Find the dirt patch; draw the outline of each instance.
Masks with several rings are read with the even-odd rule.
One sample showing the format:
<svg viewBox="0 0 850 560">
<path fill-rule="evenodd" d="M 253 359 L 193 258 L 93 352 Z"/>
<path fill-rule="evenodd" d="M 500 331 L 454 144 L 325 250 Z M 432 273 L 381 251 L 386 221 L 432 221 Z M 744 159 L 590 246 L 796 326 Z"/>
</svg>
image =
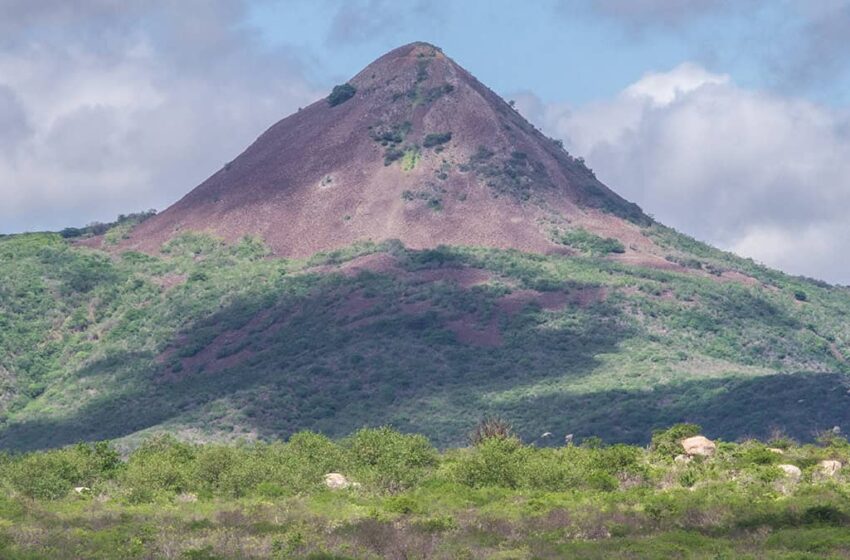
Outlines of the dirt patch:
<svg viewBox="0 0 850 560">
<path fill-rule="evenodd" d="M 397 273 L 401 272 L 397 259 L 388 253 L 375 253 L 355 258 L 339 266 L 339 270 L 348 276 L 355 276 L 361 272 L 366 271 L 378 273 Z"/>
<path fill-rule="evenodd" d="M 492 275 L 486 270 L 474 268 L 439 268 L 437 269 L 428 269 L 416 271 L 411 273 L 411 277 L 415 280 L 423 283 L 439 281 L 445 281 L 454 283 L 462 287 L 467 288 L 487 283 L 492 279 Z"/>
<path fill-rule="evenodd" d="M 739 272 L 729 270 L 731 271 L 725 271 L 718 277 L 722 280 L 730 282 L 734 282 L 752 286 L 759 285 L 760 281 L 755 278 Z"/>
<path fill-rule="evenodd" d="M 266 310 L 260 312 L 241 328 L 236 330 L 223 332 L 219 335 L 209 344 L 193 356 L 179 357 L 179 351 L 182 345 L 186 343 L 188 339 L 185 335 L 174 344 L 159 355 L 155 360 L 165 368 L 159 378 L 160 381 L 173 381 L 195 373 L 200 369 L 205 373 L 213 373 L 237 366 L 255 354 L 253 350 L 247 346 L 227 355 L 222 355 L 223 349 L 236 345 L 237 346 L 250 337 L 256 337 L 261 333 L 265 335 L 273 333 L 283 327 L 283 323 L 272 319 L 272 310 Z M 180 362 L 180 370 L 176 372 L 168 366 L 176 360 Z"/>
<path fill-rule="evenodd" d="M 159 277 L 151 278 L 151 282 L 167 291 L 186 282 L 188 276 L 180 274 L 172 274 Z"/>
<path fill-rule="evenodd" d="M 574 305 L 580 307 L 585 307 L 603 301 L 607 296 L 607 289 L 600 287 L 591 287 L 572 290 L 568 292 L 555 291 L 551 292 L 542 292 L 534 290 L 517 290 L 499 299 L 498 304 L 501 311 L 509 315 L 515 315 L 532 303 L 547 311 L 555 311 L 563 309 L 568 305 Z"/>
<path fill-rule="evenodd" d="M 355 318 L 374 308 L 380 302 L 379 298 L 366 298 L 361 291 L 355 291 L 347 296 L 342 304 L 337 311 L 337 317 L 342 318 Z"/>
</svg>

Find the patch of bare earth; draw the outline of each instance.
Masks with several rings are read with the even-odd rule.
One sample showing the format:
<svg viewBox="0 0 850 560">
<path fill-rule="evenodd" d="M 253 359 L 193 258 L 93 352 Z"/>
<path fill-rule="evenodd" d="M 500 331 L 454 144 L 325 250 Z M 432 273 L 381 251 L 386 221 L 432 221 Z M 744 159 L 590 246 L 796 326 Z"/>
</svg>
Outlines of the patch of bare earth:
<svg viewBox="0 0 850 560">
<path fill-rule="evenodd" d="M 569 305 L 574 305 L 580 307 L 585 307 L 605 300 L 607 293 L 606 289 L 602 287 L 593 287 L 572 290 L 568 292 L 555 291 L 549 292 L 542 292 L 534 290 L 516 290 L 498 300 L 498 305 L 501 311 L 509 315 L 515 315 L 531 304 L 536 304 L 542 309 L 548 311 L 554 311 L 562 309 Z"/>
<path fill-rule="evenodd" d="M 186 342 L 189 337 L 184 336 L 156 357 L 156 362 L 166 367 L 160 377 L 160 381 L 173 381 L 192 374 L 202 368 L 205 373 L 216 373 L 236 366 L 253 356 L 254 351 L 246 347 L 232 354 L 220 357 L 219 354 L 222 349 L 241 342 L 251 336 L 267 335 L 276 331 L 284 326 L 280 321 L 270 321 L 272 312 L 268 310 L 259 313 L 241 328 L 236 330 L 223 332 L 219 335 L 209 344 L 195 355 L 187 357 L 179 357 L 180 345 Z M 166 366 L 177 358 L 182 366 L 180 372 L 174 372 Z"/>
</svg>

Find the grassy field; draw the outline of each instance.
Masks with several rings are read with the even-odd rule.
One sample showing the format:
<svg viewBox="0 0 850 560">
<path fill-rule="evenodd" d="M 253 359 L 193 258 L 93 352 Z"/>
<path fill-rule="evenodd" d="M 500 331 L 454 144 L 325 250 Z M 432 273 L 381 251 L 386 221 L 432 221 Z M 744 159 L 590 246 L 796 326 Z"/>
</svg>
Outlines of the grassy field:
<svg viewBox="0 0 850 560">
<path fill-rule="evenodd" d="M 365 244 L 299 261 L 268 258 L 265 246 L 250 238 L 232 246 L 203 235 L 187 233 L 164 246 L 159 255 L 89 249 L 51 233 L 0 236 L 0 448 L 33 449 L 117 438 L 125 449 L 151 433 L 170 432 L 192 442 L 284 438 L 304 428 L 341 438 L 361 426 L 391 425 L 404 431 L 424 433 L 439 446 L 463 444 L 467 427 L 486 414 L 506 417 L 527 442 L 546 432 L 644 444 L 653 429 L 684 421 L 699 422 L 711 437 L 766 436 L 777 427 L 801 440 L 811 440 L 817 431 L 850 423 L 847 371 L 850 354 L 849 290 L 782 274 L 710 248 L 658 225 L 647 230 L 668 252 L 667 259 L 686 267 L 672 272 L 622 264 L 602 250 L 565 258 L 459 246 L 414 252 L 395 243 Z M 106 232 L 105 248 L 120 241 L 127 223 Z"/>
<path fill-rule="evenodd" d="M 849 558 L 850 550 L 850 447 L 845 439 L 830 433 L 814 444 L 800 445 L 780 435 L 768 442 L 718 443 L 715 456 L 676 462 L 680 437 L 697 432 L 696 426 L 679 426 L 655 434 L 650 446 L 604 445 L 598 440 L 556 448 L 531 447 L 508 435 L 488 436 L 467 447 L 438 453 L 424 436 L 402 434 L 388 429 L 365 429 L 337 442 L 307 431 L 294 435 L 288 442 L 230 445 L 181 443 L 165 435 L 149 439 L 123 460 L 109 444 L 82 444 L 58 450 L 3 457 L 0 461 L 0 557 L 7 559 L 120 559 L 135 558 L 216 559 L 234 558 L 390 559 L 721 558 Z M 322 477 L 328 472 L 341 472 L 357 485 L 339 491 L 325 488 Z M 845 467 L 832 476 L 822 471 L 820 460 L 840 460 Z M 799 478 L 789 477 L 778 465 L 796 465 L 802 470 Z"/>
</svg>

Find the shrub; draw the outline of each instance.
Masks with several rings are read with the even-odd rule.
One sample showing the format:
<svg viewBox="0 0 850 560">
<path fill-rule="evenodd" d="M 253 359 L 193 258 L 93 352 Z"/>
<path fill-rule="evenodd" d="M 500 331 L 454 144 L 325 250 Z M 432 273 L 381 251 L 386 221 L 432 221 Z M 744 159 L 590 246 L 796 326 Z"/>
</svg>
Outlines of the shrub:
<svg viewBox="0 0 850 560">
<path fill-rule="evenodd" d="M 285 463 L 284 469 L 288 471 L 284 483 L 289 485 L 294 491 L 305 491 L 316 487 L 321 484 L 325 474 L 335 471 L 345 471 L 349 464 L 345 452 L 341 447 L 324 435 L 308 431 L 303 431 L 293 435 L 288 442 L 284 450 L 283 459 Z"/>
<path fill-rule="evenodd" d="M 189 444 L 178 442 L 173 436 L 161 435 L 147 439 L 131 456 L 122 475 L 122 481 L 129 491 L 130 502 L 147 502 L 163 494 L 170 493 L 174 494 L 190 490 L 190 483 L 193 479 L 193 461 L 195 457 L 195 450 Z"/>
<path fill-rule="evenodd" d="M 612 238 L 604 238 L 591 233 L 583 229 L 576 229 L 558 234 L 556 238 L 558 242 L 575 248 L 583 252 L 595 255 L 605 255 L 611 253 L 625 253 L 625 248 L 619 240 Z"/>
<path fill-rule="evenodd" d="M 345 83 L 334 87 L 327 99 L 330 106 L 333 107 L 339 105 L 352 98 L 356 93 L 356 88 L 348 83 Z"/>
<path fill-rule="evenodd" d="M 13 488 L 30 498 L 49 499 L 57 499 L 65 496 L 73 486 L 85 486 L 90 487 L 101 481 L 113 478 L 122 466 L 118 453 L 106 441 L 92 444 L 81 443 L 64 449 L 32 453 L 10 461 L 4 467 L 6 477 Z"/>
<path fill-rule="evenodd" d="M 423 141 L 423 147 L 429 148 L 444 144 L 448 142 L 452 139 L 452 132 L 444 132 L 442 133 L 432 133 L 426 135 Z"/>
<path fill-rule="evenodd" d="M 681 440 L 694 436 L 699 435 L 701 431 L 701 427 L 695 424 L 687 423 L 679 423 L 665 430 L 658 430 L 653 433 L 650 448 L 652 451 L 666 457 L 672 457 L 679 454 L 683 451 L 681 444 Z"/>
<path fill-rule="evenodd" d="M 511 425 L 507 422 L 497 417 L 485 418 L 479 422 L 469 436 L 470 441 L 472 445 L 478 445 L 488 438 L 509 438 L 513 437 L 513 431 Z"/>
<path fill-rule="evenodd" d="M 358 474 L 364 481 L 375 485 L 382 490 L 394 492 L 411 487 L 420 481 L 424 477 L 428 470 L 436 465 L 438 458 L 436 450 L 424 436 L 403 434 L 386 427 L 375 429 L 362 429 L 357 432 L 346 442 L 353 462 Z"/>
<path fill-rule="evenodd" d="M 8 468 L 7 477 L 12 487 L 22 494 L 30 498 L 50 500 L 58 499 L 65 496 L 79 479 L 79 473 L 61 452 L 45 452 L 28 454 L 11 464 Z"/>
<path fill-rule="evenodd" d="M 529 449 L 523 446 L 519 439 L 512 437 L 491 437 L 483 440 L 475 447 L 466 451 L 458 460 L 453 469 L 455 480 L 465 485 L 473 487 L 501 486 L 511 488 L 517 488 L 520 484 L 522 475 L 529 453 Z"/>
</svg>

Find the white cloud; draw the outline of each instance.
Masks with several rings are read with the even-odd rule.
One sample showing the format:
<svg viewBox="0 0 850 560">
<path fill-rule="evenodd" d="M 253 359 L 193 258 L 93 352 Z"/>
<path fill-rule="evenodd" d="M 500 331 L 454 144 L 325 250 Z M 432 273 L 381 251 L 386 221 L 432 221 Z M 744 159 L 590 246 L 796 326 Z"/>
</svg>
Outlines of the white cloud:
<svg viewBox="0 0 850 560">
<path fill-rule="evenodd" d="M 649 74 L 612 99 L 573 109 L 564 105 L 543 105 L 528 95 L 520 97 L 520 106 L 550 134 L 563 139 L 570 152 L 584 156 L 603 181 L 656 216 L 661 221 L 697 237 L 791 272 L 846 283 L 850 282 L 850 261 L 836 258 L 850 241 L 850 228 L 844 225 L 850 202 L 850 121 L 845 114 L 804 100 L 744 89 L 731 82 L 728 76 L 713 74 L 694 64 L 684 64 L 668 72 Z"/>
<path fill-rule="evenodd" d="M 97 0 L 67 11 L 60 2 L 48 11 L 41 4 L 13 0 L 0 29 L 5 33 L 0 59 L 0 232 L 61 227 L 114 218 L 117 214 L 154 207 L 162 208 L 177 199 L 238 153 L 272 123 L 323 94 L 307 83 L 296 60 L 285 50 L 265 51 L 255 45 L 241 22 L 244 7 L 237 1 L 200 2 L 197 17 L 189 18 L 170 2 L 155 0 L 149 2 Z"/>
</svg>

